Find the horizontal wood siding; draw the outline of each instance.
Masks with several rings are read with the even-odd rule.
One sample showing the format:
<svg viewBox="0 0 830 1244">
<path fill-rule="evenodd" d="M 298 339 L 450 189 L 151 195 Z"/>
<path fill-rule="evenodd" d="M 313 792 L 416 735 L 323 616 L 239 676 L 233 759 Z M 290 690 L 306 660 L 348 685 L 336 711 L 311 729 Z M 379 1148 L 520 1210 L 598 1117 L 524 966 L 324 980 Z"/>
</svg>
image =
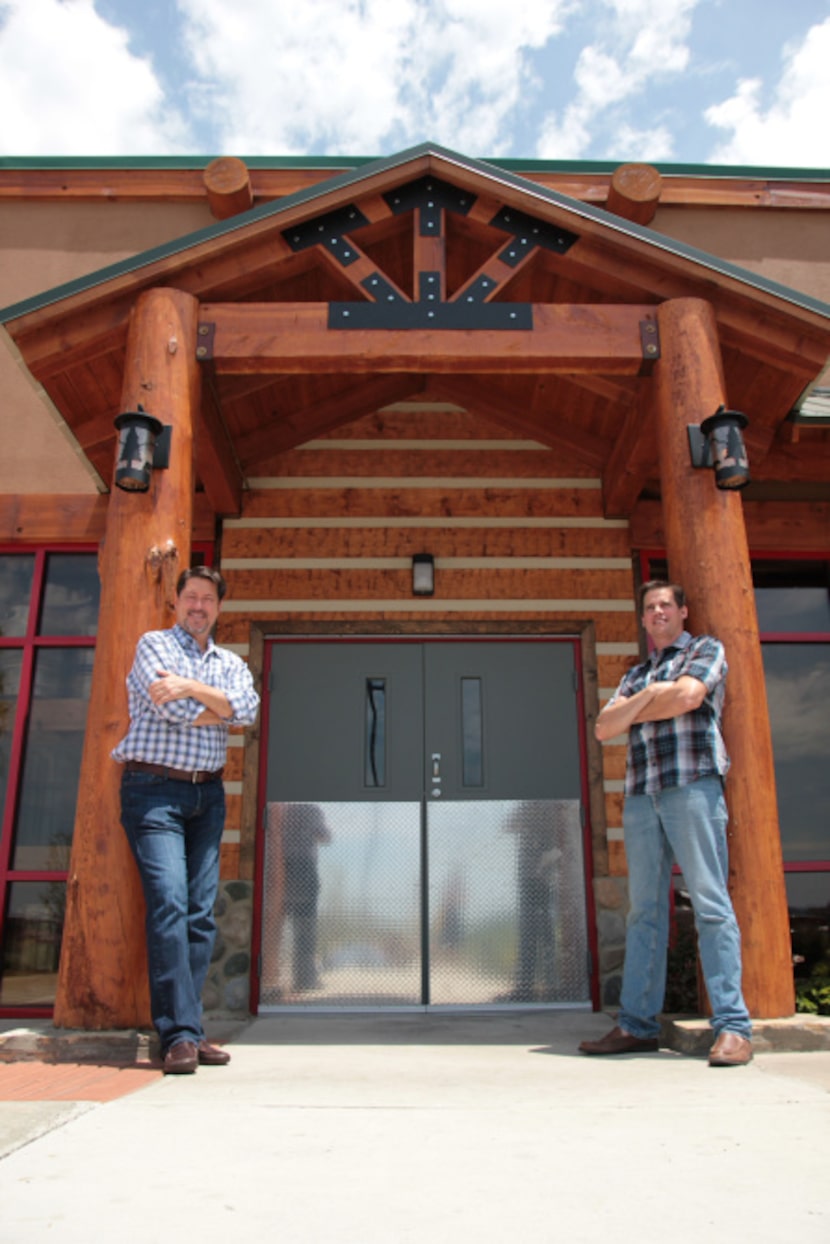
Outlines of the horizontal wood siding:
<svg viewBox="0 0 830 1244">
<path fill-rule="evenodd" d="M 342 624 L 350 630 L 387 625 L 392 633 L 402 624 L 452 623 L 480 634 L 491 623 L 517 634 L 549 624 L 554 631 L 578 634 L 589 620 L 594 624 L 599 700 L 603 703 L 638 651 L 629 524 L 603 518 L 600 482 L 571 454 L 515 437 L 471 413 L 402 403 L 279 457 L 280 474 L 253 478 L 239 518 L 224 521 L 220 563 L 229 588 L 219 625 L 219 640 L 248 656 L 252 632 L 262 633 L 270 620 L 302 633 L 304 623 Z M 593 819 L 601 821 L 604 805 L 615 871 L 623 867 L 614 843 L 622 836 L 619 787 L 625 750 L 614 743 L 604 750 L 605 786 Z M 411 557 L 418 552 L 431 552 L 436 564 L 436 592 L 433 598 L 412 598 Z M 237 856 L 242 799 L 231 793 L 222 872 L 229 877 Z M 241 748 L 229 757 L 228 779 L 241 784 Z M 598 858 L 607 859 L 605 824 L 594 826 Z"/>
</svg>

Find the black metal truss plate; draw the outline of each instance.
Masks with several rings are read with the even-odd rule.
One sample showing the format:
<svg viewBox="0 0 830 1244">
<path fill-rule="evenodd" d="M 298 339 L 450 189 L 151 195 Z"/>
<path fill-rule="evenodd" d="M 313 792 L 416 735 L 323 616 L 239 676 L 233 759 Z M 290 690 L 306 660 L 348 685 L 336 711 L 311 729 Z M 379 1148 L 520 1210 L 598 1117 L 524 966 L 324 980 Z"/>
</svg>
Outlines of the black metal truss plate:
<svg viewBox="0 0 830 1244">
<path fill-rule="evenodd" d="M 388 281 L 377 272 L 374 272 L 360 283 L 374 301 L 387 305 L 394 303 L 401 305 L 406 305 L 407 301 Z"/>
<path fill-rule="evenodd" d="M 505 207 L 490 220 L 491 225 L 505 232 L 513 234 L 513 240 L 498 257 L 510 267 L 517 266 L 520 261 L 537 246 L 559 254 L 565 254 L 575 242 L 579 240 L 579 235 L 562 228 L 540 220 L 520 211 Z"/>
<path fill-rule="evenodd" d="M 295 253 L 317 245 L 323 246 L 333 254 L 344 267 L 358 259 L 360 254 L 347 240 L 346 235 L 367 225 L 369 221 L 354 204 L 320 216 L 283 231 L 282 237 Z"/>
<path fill-rule="evenodd" d="M 396 331 L 420 329 L 453 330 L 533 330 L 533 309 L 531 304 L 519 303 L 484 303 L 476 300 L 468 301 L 464 300 L 457 302 L 440 302 L 435 305 L 425 302 L 408 302 L 398 299 L 380 303 L 368 302 L 329 303 L 328 329 L 347 330 L 377 330 Z"/>
<path fill-rule="evenodd" d="M 441 236 L 440 215 L 442 209 L 461 215 L 467 215 L 476 201 L 476 195 L 428 175 L 387 193 L 383 197 L 393 214 L 397 215 L 419 209 L 420 221 L 419 231 L 422 236 Z"/>
<path fill-rule="evenodd" d="M 439 304 L 441 300 L 442 274 L 436 271 L 423 271 L 418 274 L 419 299 L 421 303 Z"/>
</svg>

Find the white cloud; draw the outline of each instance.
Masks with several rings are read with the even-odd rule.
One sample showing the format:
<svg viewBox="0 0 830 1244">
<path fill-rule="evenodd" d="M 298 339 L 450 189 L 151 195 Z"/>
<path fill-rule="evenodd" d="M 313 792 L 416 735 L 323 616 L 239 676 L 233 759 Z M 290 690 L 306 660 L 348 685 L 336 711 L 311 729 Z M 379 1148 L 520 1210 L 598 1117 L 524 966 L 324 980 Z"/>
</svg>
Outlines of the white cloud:
<svg viewBox="0 0 830 1244">
<path fill-rule="evenodd" d="M 704 112 L 700 84 L 712 81 L 712 60 L 692 59 L 693 13 L 712 0 L 527 0 L 506 8 L 503 0 L 153 0 L 0 0 L 0 153 L 38 156 L 205 154 L 272 155 L 323 154 L 377 155 L 430 139 L 475 157 L 530 153 L 549 159 L 586 158 L 672 160 L 679 136 L 697 122 L 698 145 L 705 121 L 725 136 L 715 153 L 684 151 L 682 158 L 737 163 L 830 164 L 829 18 L 783 52 L 781 81 L 763 85 L 757 74 L 767 47 L 747 33 L 751 67 L 729 97 Z M 806 29 L 807 19 L 792 14 L 791 29 Z M 95 9 L 106 4 L 107 21 Z"/>
<path fill-rule="evenodd" d="M 175 148 L 183 133 L 181 119 L 162 111 L 162 92 L 149 64 L 129 53 L 125 33 L 106 23 L 95 11 L 91 0 L 7 0 L 0 9 L 0 148 L 4 153 L 72 155 L 137 154 Z"/>
<path fill-rule="evenodd" d="M 506 14 L 502 0 L 292 0 L 239 0 L 231 7 L 226 0 L 180 0 L 188 16 L 190 53 L 204 84 L 200 88 L 198 106 L 218 128 L 223 150 L 250 154 L 283 152 L 372 154 L 430 139 L 470 153 L 496 155 L 508 145 L 514 112 L 531 83 L 526 60 L 528 50 L 540 48 L 558 32 L 574 0 L 526 0 Z"/>
<path fill-rule="evenodd" d="M 712 161 L 720 163 L 755 163 L 813 167 L 825 167 L 830 164 L 830 131 L 827 120 L 830 113 L 830 17 L 822 23 L 811 28 L 801 44 L 785 48 L 783 55 L 783 69 L 771 105 L 765 109 L 762 104 L 763 83 L 757 78 L 740 81 L 732 97 L 706 110 L 705 117 L 709 125 L 733 132 L 711 155 Z"/>
<path fill-rule="evenodd" d="M 690 59 L 691 16 L 698 0 L 607 0 L 608 21 L 602 25 L 601 37 L 581 50 L 574 72 L 577 90 L 574 98 L 561 115 L 553 114 L 543 120 L 537 143 L 537 155 L 548 159 L 577 158 L 611 127 L 606 140 L 611 157 L 627 154 L 638 158 L 665 159 L 671 154 L 671 137 L 666 129 L 642 129 L 643 147 L 622 154 L 617 136 L 623 133 L 630 145 L 636 131 L 619 118 L 620 107 L 641 97 L 652 82 L 683 74 Z"/>
<path fill-rule="evenodd" d="M 624 122 L 615 128 L 615 138 L 614 155 L 621 160 L 660 162 L 671 160 L 674 149 L 674 140 L 670 129 L 664 125 L 655 125 L 640 129 Z"/>
</svg>

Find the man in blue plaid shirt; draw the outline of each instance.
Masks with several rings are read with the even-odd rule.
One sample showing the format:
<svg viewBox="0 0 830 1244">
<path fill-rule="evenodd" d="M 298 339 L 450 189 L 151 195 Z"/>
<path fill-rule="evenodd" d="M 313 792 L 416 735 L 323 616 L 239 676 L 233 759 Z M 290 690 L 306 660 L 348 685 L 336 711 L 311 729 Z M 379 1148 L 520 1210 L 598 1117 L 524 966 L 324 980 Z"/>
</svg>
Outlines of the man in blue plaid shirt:
<svg viewBox="0 0 830 1244">
<path fill-rule="evenodd" d="M 202 1023 L 201 993 L 209 967 L 216 929 L 213 911 L 219 880 L 219 856 L 225 816 L 223 776 L 229 726 L 253 724 L 260 704 L 249 669 L 235 653 L 216 646 L 211 635 L 226 591 L 222 575 L 202 565 L 183 571 L 176 586 L 175 625 L 168 630 L 148 632 L 141 637 L 127 681 L 130 719 L 129 731 L 111 755 L 124 766 L 121 785 L 121 818 L 141 876 L 147 910 L 146 927 L 152 1019 L 161 1043 L 165 1073 L 184 1074 L 195 1072 L 199 1064 L 224 1065 L 230 1060 L 227 1052 L 207 1043 Z"/>
<path fill-rule="evenodd" d="M 648 659 L 628 672 L 596 721 L 596 737 L 603 742 L 628 731 L 624 824 L 630 903 L 618 1026 L 599 1040 L 581 1042 L 580 1051 L 594 1055 L 657 1051 L 666 980 L 671 872 L 675 859 L 682 871 L 694 912 L 702 969 L 712 1011 L 711 1023 L 716 1036 L 708 1058 L 711 1066 L 743 1065 L 751 1060 L 751 1022 L 741 991 L 740 935 L 727 887 L 727 815 L 723 786 L 729 764 L 721 731 L 727 665 L 722 643 L 710 636 L 693 637 L 683 626 L 688 614 L 682 587 L 651 580 L 640 588 L 641 621 L 653 645 Z"/>
</svg>

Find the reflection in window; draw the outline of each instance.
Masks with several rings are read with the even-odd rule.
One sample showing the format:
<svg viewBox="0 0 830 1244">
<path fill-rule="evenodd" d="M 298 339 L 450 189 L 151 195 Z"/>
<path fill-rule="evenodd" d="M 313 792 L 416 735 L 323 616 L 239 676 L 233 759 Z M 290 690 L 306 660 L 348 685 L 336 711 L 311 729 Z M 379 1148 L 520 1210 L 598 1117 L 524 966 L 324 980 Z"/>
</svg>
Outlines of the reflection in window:
<svg viewBox="0 0 830 1244">
<path fill-rule="evenodd" d="M 65 906 L 65 883 L 58 881 L 15 882 L 10 885 L 0 963 L 0 1006 L 48 1006 L 54 1003 Z"/>
<path fill-rule="evenodd" d="M 830 751 L 830 645 L 766 643 L 762 646 L 771 725 L 781 831 L 785 861 L 827 859 L 829 847 L 827 810 L 830 805 L 830 768 L 827 762 Z"/>
<path fill-rule="evenodd" d="M 373 788 L 383 788 L 386 783 L 386 680 L 382 678 L 367 678 L 366 683 L 365 717 L 364 778 L 365 786 Z"/>
<path fill-rule="evenodd" d="M 818 978 L 818 983 L 825 983 L 830 969 L 830 872 L 799 872 L 788 872 L 785 877 L 791 924 L 794 971 L 797 987 Z"/>
<path fill-rule="evenodd" d="M 464 787 L 481 787 L 483 783 L 483 731 L 481 678 L 461 678 L 462 759 L 462 781 Z"/>
<path fill-rule="evenodd" d="M 762 633 L 830 633 L 830 563 L 820 560 L 769 560 L 753 564 L 753 577 L 759 626 Z"/>
<path fill-rule="evenodd" d="M 35 560 L 33 555 L 0 555 L 0 638 L 19 637 L 25 635 L 27 627 Z"/>
<path fill-rule="evenodd" d="M 97 557 L 93 554 L 50 554 L 47 560 L 43 600 L 39 632 L 43 636 L 93 636 L 96 632 L 100 593 L 100 584 L 97 567 Z"/>
<path fill-rule="evenodd" d="M 21 650 L 11 650 L 0 651 L 0 821 L 2 813 L 8 781 L 13 729 L 14 725 L 16 702 L 18 697 L 22 656 Z"/>
<path fill-rule="evenodd" d="M 37 653 L 12 865 L 13 869 L 53 871 L 67 868 L 73 829 L 77 791 L 94 655 L 93 648 L 80 647 L 71 649 L 45 648 Z"/>
</svg>

